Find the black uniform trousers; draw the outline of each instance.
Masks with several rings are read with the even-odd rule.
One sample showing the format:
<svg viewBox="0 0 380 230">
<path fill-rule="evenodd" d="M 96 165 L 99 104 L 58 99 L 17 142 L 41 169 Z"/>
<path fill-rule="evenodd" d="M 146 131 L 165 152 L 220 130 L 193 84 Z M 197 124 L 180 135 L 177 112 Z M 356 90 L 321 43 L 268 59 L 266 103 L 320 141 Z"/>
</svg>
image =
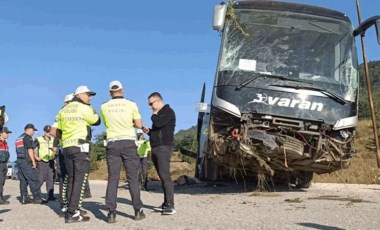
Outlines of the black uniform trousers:
<svg viewBox="0 0 380 230">
<path fill-rule="evenodd" d="M 118 140 L 120 141 L 108 142 L 107 144 L 106 155 L 108 170 L 108 181 L 106 195 L 106 206 L 109 211 L 115 211 L 117 206 L 116 202 L 118 189 L 118 185 L 120 177 L 120 171 L 123 163 L 127 173 L 127 178 L 129 185 L 129 190 L 134 210 L 139 210 L 142 208 L 143 204 L 140 197 L 140 192 L 138 178 L 139 169 L 140 165 L 140 161 L 139 157 L 137 153 L 137 147 L 134 140 Z"/>
<path fill-rule="evenodd" d="M 62 150 L 59 150 L 57 157 L 57 175 L 59 179 L 59 190 L 60 202 L 61 208 L 68 205 L 67 194 L 68 177 L 67 172 L 64 155 Z"/>
<path fill-rule="evenodd" d="M 162 185 L 164 194 L 164 204 L 172 208 L 174 208 L 174 185 L 171 178 L 170 171 L 170 161 L 172 154 L 174 146 L 170 145 L 165 145 L 161 146 L 157 146 L 152 148 L 152 160 L 158 174 L 161 180 Z"/>
<path fill-rule="evenodd" d="M 54 196 L 54 169 L 54 160 L 51 160 L 46 162 L 44 161 L 39 161 L 37 164 L 37 180 L 38 178 L 40 189 L 43 184 L 45 181 L 46 185 L 46 190 L 49 198 Z"/>
<path fill-rule="evenodd" d="M 148 161 L 148 158 L 146 157 L 142 157 L 141 159 L 140 157 L 140 161 L 139 178 L 140 180 L 145 181 L 147 178 Z"/>
<path fill-rule="evenodd" d="M 27 196 L 28 194 L 27 186 L 29 185 L 32 194 L 34 199 L 39 198 L 40 198 L 40 190 L 39 183 L 37 179 L 37 177 L 36 170 L 32 168 L 32 164 L 29 160 L 25 159 L 22 159 L 18 158 L 17 161 L 18 172 L 18 176 L 20 183 L 20 192 L 21 196 Z"/>
<path fill-rule="evenodd" d="M 90 166 L 89 152 L 81 152 L 81 149 L 78 147 L 68 147 L 63 149 L 64 159 L 65 157 L 66 166 L 68 177 L 68 187 L 67 191 L 68 207 L 68 214 L 74 214 L 81 206 L 85 184 L 87 180 L 88 175 Z"/>
<path fill-rule="evenodd" d="M 6 178 L 7 170 L 8 170 L 7 165 L 7 163 L 0 163 L 0 200 L 3 194 L 3 190 Z"/>
</svg>

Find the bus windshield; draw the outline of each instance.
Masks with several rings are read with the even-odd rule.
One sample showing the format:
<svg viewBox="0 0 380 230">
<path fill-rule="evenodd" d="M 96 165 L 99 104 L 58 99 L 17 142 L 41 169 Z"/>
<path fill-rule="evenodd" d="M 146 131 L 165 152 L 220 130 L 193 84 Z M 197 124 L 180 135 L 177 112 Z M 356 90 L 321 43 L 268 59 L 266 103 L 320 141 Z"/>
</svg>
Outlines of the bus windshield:
<svg viewBox="0 0 380 230">
<path fill-rule="evenodd" d="M 286 76 L 286 78 L 304 82 L 309 82 L 315 86 L 329 90 L 349 101 L 355 101 L 357 97 L 358 82 L 356 49 L 350 22 L 330 18 L 299 13 L 273 11 L 268 10 L 240 9 L 236 11 L 237 21 L 246 35 L 240 30 L 234 21 L 228 20 L 225 27 L 219 66 L 219 76 L 223 76 L 218 80 L 218 86 L 233 82 L 242 82 L 233 78 L 259 73 Z M 251 81 L 248 87 L 263 87 L 264 81 Z"/>
</svg>

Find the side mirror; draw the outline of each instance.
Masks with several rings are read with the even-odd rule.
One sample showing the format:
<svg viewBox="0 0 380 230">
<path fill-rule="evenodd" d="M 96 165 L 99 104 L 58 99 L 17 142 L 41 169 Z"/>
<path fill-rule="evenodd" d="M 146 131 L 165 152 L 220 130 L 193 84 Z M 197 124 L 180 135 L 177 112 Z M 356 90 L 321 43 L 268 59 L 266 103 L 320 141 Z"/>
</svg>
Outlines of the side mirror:
<svg viewBox="0 0 380 230">
<path fill-rule="evenodd" d="M 199 103 L 197 103 L 196 106 L 195 110 L 198 112 L 209 113 L 210 111 L 210 107 L 207 103 L 201 102 Z"/>
<path fill-rule="evenodd" d="M 360 34 L 364 34 L 367 29 L 373 25 L 375 25 L 376 29 L 378 44 L 380 44 L 380 16 L 375 16 L 366 20 L 359 25 L 353 32 L 353 34 L 355 37 L 359 35 Z"/>
<path fill-rule="evenodd" d="M 213 23 L 213 29 L 219 31 L 223 30 L 227 9 L 227 5 L 223 2 L 215 6 L 214 8 Z"/>
</svg>

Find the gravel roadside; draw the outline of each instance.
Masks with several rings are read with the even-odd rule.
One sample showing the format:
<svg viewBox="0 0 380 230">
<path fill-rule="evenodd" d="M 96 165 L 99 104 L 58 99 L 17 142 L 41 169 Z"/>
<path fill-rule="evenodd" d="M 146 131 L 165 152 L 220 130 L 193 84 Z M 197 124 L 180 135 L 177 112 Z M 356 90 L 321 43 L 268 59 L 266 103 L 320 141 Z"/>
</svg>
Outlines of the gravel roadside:
<svg viewBox="0 0 380 230">
<path fill-rule="evenodd" d="M 93 198 L 84 200 L 83 206 L 87 210 L 91 220 L 85 223 L 65 224 L 64 219 L 58 217 L 59 207 L 59 202 L 50 202 L 46 205 L 21 205 L 17 199 L 19 192 L 19 181 L 7 180 L 5 186 L 5 197 L 10 201 L 9 205 L 0 205 L 0 219 L 4 220 L 0 225 L 0 229 L 120 229 L 124 228 L 131 229 L 328 229 L 332 230 L 347 229 L 378 229 L 377 214 L 380 210 L 380 185 L 327 184 L 317 183 L 312 185 L 310 189 L 304 190 L 290 190 L 285 189 L 270 193 L 259 193 L 245 191 L 241 185 L 225 183 L 221 184 L 210 184 L 204 183 L 192 186 L 176 187 L 175 201 L 177 213 L 171 216 L 163 216 L 159 213 L 153 212 L 152 208 L 162 203 L 163 197 L 160 186 L 152 181 L 150 185 L 151 191 L 142 191 L 142 199 L 145 205 L 146 220 L 138 221 L 133 220 L 133 211 L 128 190 L 119 188 L 117 223 L 109 225 L 106 221 L 107 210 L 104 205 L 104 198 L 107 181 L 89 181 Z M 57 184 L 54 190 L 58 191 Z"/>
</svg>

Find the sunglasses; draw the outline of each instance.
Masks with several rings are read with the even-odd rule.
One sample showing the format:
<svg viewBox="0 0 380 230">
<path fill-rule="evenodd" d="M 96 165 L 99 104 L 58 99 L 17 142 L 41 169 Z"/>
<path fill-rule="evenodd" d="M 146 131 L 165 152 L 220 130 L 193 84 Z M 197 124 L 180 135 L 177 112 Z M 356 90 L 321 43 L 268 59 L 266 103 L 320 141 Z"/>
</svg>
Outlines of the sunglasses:
<svg viewBox="0 0 380 230">
<path fill-rule="evenodd" d="M 160 101 L 158 99 L 154 101 L 149 103 L 149 106 L 152 106 L 155 102 Z"/>
</svg>

